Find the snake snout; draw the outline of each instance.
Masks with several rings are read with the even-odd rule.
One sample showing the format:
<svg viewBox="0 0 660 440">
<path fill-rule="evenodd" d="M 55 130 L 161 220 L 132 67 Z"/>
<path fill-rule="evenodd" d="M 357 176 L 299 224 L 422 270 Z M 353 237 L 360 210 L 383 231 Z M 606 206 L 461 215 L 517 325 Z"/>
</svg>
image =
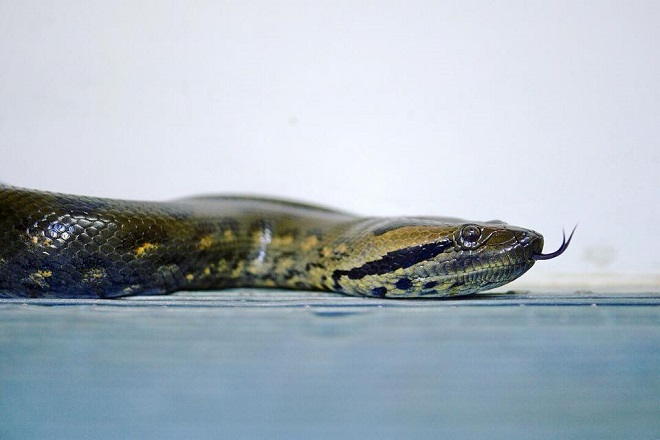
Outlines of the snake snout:
<svg viewBox="0 0 660 440">
<path fill-rule="evenodd" d="M 541 253 L 543 249 L 544 245 L 544 239 L 542 235 L 534 231 L 530 231 L 526 234 L 528 242 L 527 248 L 530 250 L 529 258 L 533 260 L 533 256 Z"/>
</svg>

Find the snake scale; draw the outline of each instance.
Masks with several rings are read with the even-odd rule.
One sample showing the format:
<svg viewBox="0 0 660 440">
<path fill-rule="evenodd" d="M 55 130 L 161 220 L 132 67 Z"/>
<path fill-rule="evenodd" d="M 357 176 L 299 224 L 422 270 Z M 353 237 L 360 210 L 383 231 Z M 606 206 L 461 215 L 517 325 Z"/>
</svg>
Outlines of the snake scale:
<svg viewBox="0 0 660 440">
<path fill-rule="evenodd" d="M 130 295 L 164 294 L 182 290 L 219 289 L 237 287 L 270 287 L 328 291 L 351 295 L 385 298 L 429 298 L 471 294 L 503 285 L 525 273 L 537 260 L 553 258 L 565 251 L 571 237 L 555 252 L 543 255 L 543 237 L 538 233 L 498 221 L 474 222 L 454 218 L 428 217 L 359 217 L 343 212 L 305 204 L 275 199 L 232 196 L 196 197 L 164 202 L 136 202 L 53 193 L 0 185 L 0 297 L 74 298 L 113 298 Z"/>
</svg>

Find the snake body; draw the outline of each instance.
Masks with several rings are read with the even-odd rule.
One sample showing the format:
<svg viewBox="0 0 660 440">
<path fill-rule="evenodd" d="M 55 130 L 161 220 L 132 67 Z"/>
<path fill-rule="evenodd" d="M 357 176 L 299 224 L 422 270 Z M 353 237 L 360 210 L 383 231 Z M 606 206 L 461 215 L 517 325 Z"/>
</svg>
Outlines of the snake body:
<svg viewBox="0 0 660 440">
<path fill-rule="evenodd" d="M 469 294 L 503 285 L 522 275 L 535 263 L 534 255 L 542 255 L 543 237 L 536 232 L 499 222 L 473 222 L 453 218 L 413 217 L 359 217 L 343 212 L 305 204 L 275 199 L 231 196 L 197 197 L 165 202 L 125 201 L 37 191 L 2 185 L 0 189 L 0 297 L 108 298 L 145 294 L 163 294 L 181 290 L 219 289 L 235 287 L 274 287 L 338 292 L 342 294 L 392 298 L 440 297 Z"/>
</svg>

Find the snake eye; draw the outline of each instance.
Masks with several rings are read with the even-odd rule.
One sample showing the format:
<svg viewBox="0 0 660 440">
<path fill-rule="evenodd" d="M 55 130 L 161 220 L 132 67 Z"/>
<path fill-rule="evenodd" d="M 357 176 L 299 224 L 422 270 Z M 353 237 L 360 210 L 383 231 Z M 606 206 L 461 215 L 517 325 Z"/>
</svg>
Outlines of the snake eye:
<svg viewBox="0 0 660 440">
<path fill-rule="evenodd" d="M 460 238 L 463 246 L 467 248 L 475 247 L 481 236 L 482 231 L 478 226 L 472 225 L 467 225 L 462 228 L 460 234 Z"/>
</svg>

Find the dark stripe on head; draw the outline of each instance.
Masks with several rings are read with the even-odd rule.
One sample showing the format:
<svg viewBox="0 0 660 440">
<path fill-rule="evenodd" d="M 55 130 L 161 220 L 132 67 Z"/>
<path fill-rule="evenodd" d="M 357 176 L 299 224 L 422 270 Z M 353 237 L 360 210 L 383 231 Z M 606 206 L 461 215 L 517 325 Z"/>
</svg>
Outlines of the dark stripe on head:
<svg viewBox="0 0 660 440">
<path fill-rule="evenodd" d="M 370 275 L 378 275 L 393 272 L 399 269 L 411 267 L 416 264 L 430 259 L 440 254 L 453 245 L 452 240 L 448 239 L 439 242 L 413 246 L 390 252 L 386 254 L 380 259 L 368 262 L 359 267 L 348 270 L 334 270 L 333 277 L 336 283 L 341 276 L 346 275 L 349 279 L 358 280 Z"/>
</svg>

